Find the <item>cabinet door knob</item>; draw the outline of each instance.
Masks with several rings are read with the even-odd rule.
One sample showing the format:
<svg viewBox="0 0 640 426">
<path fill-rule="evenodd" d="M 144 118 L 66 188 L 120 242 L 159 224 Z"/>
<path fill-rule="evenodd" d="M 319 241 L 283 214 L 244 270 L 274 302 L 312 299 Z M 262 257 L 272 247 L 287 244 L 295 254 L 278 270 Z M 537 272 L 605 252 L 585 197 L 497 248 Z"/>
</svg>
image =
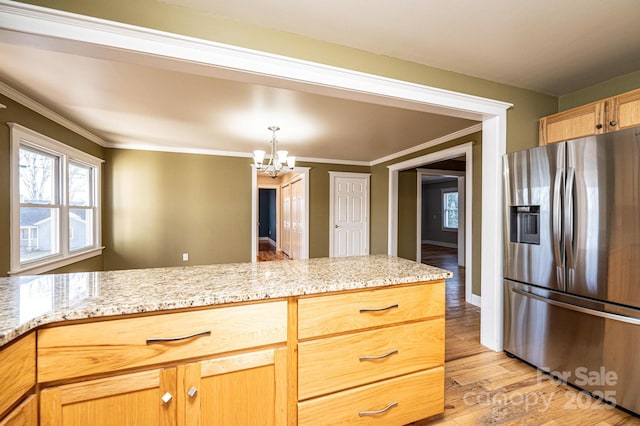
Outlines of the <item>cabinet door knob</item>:
<svg viewBox="0 0 640 426">
<path fill-rule="evenodd" d="M 192 398 L 197 394 L 197 389 L 193 386 L 188 390 L 187 395 Z"/>
<path fill-rule="evenodd" d="M 603 127 L 604 126 L 600 123 L 599 123 L 595 125 L 596 129 L 602 129 Z"/>
<path fill-rule="evenodd" d="M 617 125 L 617 121 L 615 120 L 611 120 L 609 124 L 613 127 Z"/>
<path fill-rule="evenodd" d="M 173 398 L 171 394 L 172 393 L 166 392 L 161 398 L 162 401 L 166 404 L 168 404 L 171 400 Z"/>
</svg>

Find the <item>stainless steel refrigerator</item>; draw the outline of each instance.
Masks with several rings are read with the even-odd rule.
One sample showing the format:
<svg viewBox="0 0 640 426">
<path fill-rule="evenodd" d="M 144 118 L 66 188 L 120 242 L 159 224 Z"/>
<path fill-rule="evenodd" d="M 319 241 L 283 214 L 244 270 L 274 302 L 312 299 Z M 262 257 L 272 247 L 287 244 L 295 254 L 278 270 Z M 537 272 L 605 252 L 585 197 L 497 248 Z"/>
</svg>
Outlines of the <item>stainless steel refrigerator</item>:
<svg viewBox="0 0 640 426">
<path fill-rule="evenodd" d="M 596 136 L 582 138 L 509 154 L 504 157 L 505 231 L 504 293 L 505 315 L 504 350 L 599 397 L 640 414 L 640 127 Z"/>
</svg>

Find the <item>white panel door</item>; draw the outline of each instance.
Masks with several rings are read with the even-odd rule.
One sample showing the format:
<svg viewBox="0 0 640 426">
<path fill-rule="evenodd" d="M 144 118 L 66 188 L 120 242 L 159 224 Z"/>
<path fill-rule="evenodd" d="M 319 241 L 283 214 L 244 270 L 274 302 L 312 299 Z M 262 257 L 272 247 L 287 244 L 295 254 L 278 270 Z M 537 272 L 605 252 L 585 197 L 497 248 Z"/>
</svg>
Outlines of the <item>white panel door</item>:
<svg viewBox="0 0 640 426">
<path fill-rule="evenodd" d="M 281 212 L 282 214 L 281 235 L 281 248 L 284 253 L 290 256 L 291 251 L 290 247 L 291 235 L 291 185 L 287 184 L 281 187 L 282 206 Z"/>
<path fill-rule="evenodd" d="M 332 204 L 332 237 L 332 256 L 336 257 L 360 255 L 366 255 L 369 251 L 369 175 L 358 177 L 351 173 L 347 174 L 336 173 L 332 178 L 333 195 Z"/>
</svg>

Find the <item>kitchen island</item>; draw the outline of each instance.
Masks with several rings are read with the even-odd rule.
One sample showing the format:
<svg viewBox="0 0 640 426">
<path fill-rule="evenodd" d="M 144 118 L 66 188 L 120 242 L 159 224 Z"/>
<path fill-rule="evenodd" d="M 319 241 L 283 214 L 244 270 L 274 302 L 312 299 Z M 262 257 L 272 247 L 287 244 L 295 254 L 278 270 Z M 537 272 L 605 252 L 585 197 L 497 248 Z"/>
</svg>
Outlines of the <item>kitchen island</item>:
<svg viewBox="0 0 640 426">
<path fill-rule="evenodd" d="M 387 424 L 401 424 L 443 411 L 444 306 L 444 279 L 452 276 L 450 272 L 386 255 L 304 260 L 0 278 L 0 360 L 11 360 L 0 368 L 0 380 L 13 380 L 17 385 L 0 395 L 0 415 L 8 417 L 24 412 L 31 417 L 40 404 L 40 424 L 232 424 L 243 424 L 253 417 L 265 424 L 327 424 L 344 422 L 352 417 Z M 114 405 L 121 410 L 116 418 L 113 413 Z M 403 390 L 391 398 L 388 391 Z"/>
</svg>

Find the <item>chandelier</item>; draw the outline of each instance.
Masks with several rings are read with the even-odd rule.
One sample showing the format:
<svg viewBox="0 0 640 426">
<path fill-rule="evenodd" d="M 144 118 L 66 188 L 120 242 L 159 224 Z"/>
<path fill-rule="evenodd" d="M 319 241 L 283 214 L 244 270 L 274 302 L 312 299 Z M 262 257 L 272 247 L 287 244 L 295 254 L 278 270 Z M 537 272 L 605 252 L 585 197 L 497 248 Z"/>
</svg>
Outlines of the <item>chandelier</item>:
<svg viewBox="0 0 640 426">
<path fill-rule="evenodd" d="M 283 150 L 277 150 L 276 132 L 281 129 L 277 126 L 271 126 L 267 128 L 272 132 L 271 147 L 271 151 L 268 164 L 264 164 L 265 156 L 266 152 L 263 150 L 256 150 L 253 152 L 254 156 L 254 161 L 257 171 L 265 173 L 274 178 L 276 178 L 280 174 L 294 169 L 296 156 L 288 156 L 288 152 Z"/>
</svg>

